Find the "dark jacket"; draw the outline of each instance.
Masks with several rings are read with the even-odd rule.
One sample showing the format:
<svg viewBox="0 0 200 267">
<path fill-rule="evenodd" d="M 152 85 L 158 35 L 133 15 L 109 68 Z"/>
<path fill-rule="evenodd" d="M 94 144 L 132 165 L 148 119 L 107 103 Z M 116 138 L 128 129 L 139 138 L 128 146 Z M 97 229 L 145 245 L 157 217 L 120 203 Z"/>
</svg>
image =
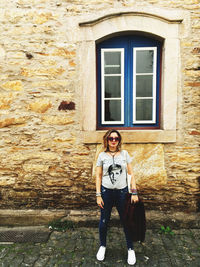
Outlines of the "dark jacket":
<svg viewBox="0 0 200 267">
<path fill-rule="evenodd" d="M 129 234 L 133 242 L 134 241 L 139 241 L 143 242 L 145 238 L 146 227 L 146 223 L 145 210 L 143 202 L 142 203 L 141 199 L 138 200 L 140 201 L 134 204 L 131 203 L 131 194 L 128 193 L 127 195 L 125 207 L 124 215 L 123 219 L 125 227 L 129 228 L 128 229 Z"/>
</svg>

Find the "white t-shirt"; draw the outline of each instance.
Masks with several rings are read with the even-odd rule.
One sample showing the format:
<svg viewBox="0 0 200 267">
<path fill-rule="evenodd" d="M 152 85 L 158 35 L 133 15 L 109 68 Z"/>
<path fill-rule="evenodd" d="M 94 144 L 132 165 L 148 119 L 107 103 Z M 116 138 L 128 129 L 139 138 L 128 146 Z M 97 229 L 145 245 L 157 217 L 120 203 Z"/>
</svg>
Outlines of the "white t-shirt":
<svg viewBox="0 0 200 267">
<path fill-rule="evenodd" d="M 103 168 L 102 181 L 102 185 L 107 188 L 110 189 L 121 189 L 126 187 L 127 185 L 127 164 L 131 162 L 132 160 L 127 151 L 126 150 L 122 150 L 119 154 L 114 156 L 114 157 L 109 154 L 105 152 L 101 152 L 98 157 L 96 166 L 102 166 Z"/>
</svg>

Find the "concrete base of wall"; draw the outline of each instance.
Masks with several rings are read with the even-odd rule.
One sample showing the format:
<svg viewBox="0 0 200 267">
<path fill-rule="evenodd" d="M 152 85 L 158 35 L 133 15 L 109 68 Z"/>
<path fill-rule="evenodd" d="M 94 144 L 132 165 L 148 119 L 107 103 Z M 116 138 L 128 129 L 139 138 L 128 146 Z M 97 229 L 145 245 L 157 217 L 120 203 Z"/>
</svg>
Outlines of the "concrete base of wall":
<svg viewBox="0 0 200 267">
<path fill-rule="evenodd" d="M 99 214 L 99 210 L 0 210 L 0 226 L 35 226 L 48 225 L 48 223 L 54 220 L 62 218 L 63 221 L 67 220 L 73 222 L 79 226 L 83 226 L 98 227 Z M 198 213 L 172 212 L 168 213 L 159 211 L 147 210 L 146 212 L 147 228 L 151 229 L 155 228 L 159 229 L 161 225 L 168 226 L 174 229 L 187 228 L 200 228 L 200 214 Z M 111 220 L 111 224 L 118 224 L 119 222 L 117 211 L 113 209 Z"/>
</svg>

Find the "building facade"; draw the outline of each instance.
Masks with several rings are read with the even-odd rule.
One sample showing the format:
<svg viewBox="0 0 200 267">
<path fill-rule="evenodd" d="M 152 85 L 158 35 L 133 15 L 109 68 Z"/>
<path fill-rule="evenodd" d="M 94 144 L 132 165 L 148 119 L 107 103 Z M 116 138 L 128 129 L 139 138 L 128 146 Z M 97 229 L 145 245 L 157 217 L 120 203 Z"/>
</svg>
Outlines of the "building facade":
<svg viewBox="0 0 200 267">
<path fill-rule="evenodd" d="M 108 128 L 118 128 L 122 134 L 123 144 L 133 159 L 132 163 L 139 191 L 149 210 L 169 210 L 191 212 L 200 211 L 199 146 L 199 98 L 200 48 L 199 44 L 200 28 L 200 4 L 198 0 L 163 0 L 105 0 L 101 1 L 95 0 L 50 1 L 44 0 L 8 0 L 6 6 L 0 2 L 1 35 L 0 40 L 0 158 L 0 210 L 43 210 L 47 209 L 70 210 L 95 208 L 95 160 L 102 149 L 101 143 L 103 135 Z"/>
</svg>

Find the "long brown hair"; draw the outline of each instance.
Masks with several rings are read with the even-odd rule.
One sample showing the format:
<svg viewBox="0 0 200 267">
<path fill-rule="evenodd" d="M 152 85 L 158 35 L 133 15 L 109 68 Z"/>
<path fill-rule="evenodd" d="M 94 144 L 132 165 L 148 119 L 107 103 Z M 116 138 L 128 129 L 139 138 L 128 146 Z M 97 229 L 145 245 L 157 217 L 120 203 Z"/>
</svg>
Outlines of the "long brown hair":
<svg viewBox="0 0 200 267">
<path fill-rule="evenodd" d="M 103 137 L 103 140 L 105 152 L 108 151 L 109 151 L 108 140 L 108 136 L 109 138 L 110 134 L 114 132 L 117 133 L 118 136 L 120 140 L 119 141 L 117 148 L 118 151 L 122 150 L 121 149 L 122 138 L 120 133 L 116 130 L 114 129 L 110 129 L 112 130 L 108 130 Z"/>
</svg>

